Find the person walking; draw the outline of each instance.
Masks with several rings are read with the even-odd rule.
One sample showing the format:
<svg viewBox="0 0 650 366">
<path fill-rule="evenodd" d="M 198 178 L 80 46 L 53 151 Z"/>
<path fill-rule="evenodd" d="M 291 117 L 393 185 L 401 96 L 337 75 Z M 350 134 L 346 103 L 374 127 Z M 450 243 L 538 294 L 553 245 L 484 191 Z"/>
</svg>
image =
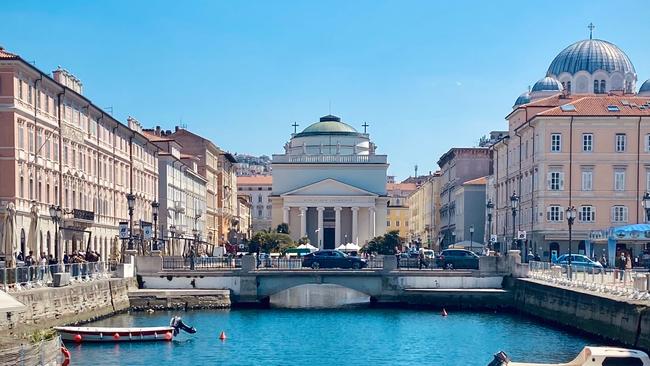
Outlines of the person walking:
<svg viewBox="0 0 650 366">
<path fill-rule="evenodd" d="M 394 250 L 396 259 L 396 265 L 399 270 L 400 267 L 400 256 L 401 254 L 398 246 L 395 246 Z"/>
<path fill-rule="evenodd" d="M 619 276 L 619 280 L 622 282 L 627 263 L 627 260 L 624 252 L 622 250 L 620 254 L 620 255 L 616 260 L 615 266 L 618 271 Z"/>
<path fill-rule="evenodd" d="M 426 266 L 427 268 L 425 255 L 424 248 L 420 247 L 418 251 L 418 261 L 419 269 L 422 269 L 423 265 L 426 269 Z"/>
</svg>

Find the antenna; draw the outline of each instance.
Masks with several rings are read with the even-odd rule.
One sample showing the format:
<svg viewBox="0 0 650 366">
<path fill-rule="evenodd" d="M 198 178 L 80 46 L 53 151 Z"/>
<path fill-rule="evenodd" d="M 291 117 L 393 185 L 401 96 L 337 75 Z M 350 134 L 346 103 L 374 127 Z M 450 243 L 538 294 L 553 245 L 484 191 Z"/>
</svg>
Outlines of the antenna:
<svg viewBox="0 0 650 366">
<path fill-rule="evenodd" d="M 419 177 L 418 176 L 418 166 L 417 164 L 414 166 L 415 170 L 415 178 Z"/>
<path fill-rule="evenodd" d="M 107 111 L 112 117 L 113 113 L 113 106 L 110 106 L 102 108 Z"/>
</svg>

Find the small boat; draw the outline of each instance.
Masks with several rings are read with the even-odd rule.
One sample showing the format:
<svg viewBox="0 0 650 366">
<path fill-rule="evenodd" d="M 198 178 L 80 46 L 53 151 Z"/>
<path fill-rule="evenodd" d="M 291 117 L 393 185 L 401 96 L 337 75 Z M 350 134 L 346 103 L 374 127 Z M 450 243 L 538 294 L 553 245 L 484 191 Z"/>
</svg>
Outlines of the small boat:
<svg viewBox="0 0 650 366">
<path fill-rule="evenodd" d="M 494 355 L 494 360 L 487 366 L 609 366 L 607 365 L 616 366 L 650 366 L 650 359 L 647 354 L 641 351 L 621 348 L 609 347 L 594 347 L 586 346 L 574 360 L 567 363 L 530 363 L 512 362 L 504 352 L 500 352 Z"/>
<path fill-rule="evenodd" d="M 175 317 L 171 318 L 169 326 L 151 327 L 85 327 L 63 326 L 54 328 L 60 335 L 62 340 L 67 341 L 72 341 L 76 343 L 89 342 L 128 342 L 151 341 L 171 341 L 178 336 L 181 330 L 189 334 L 196 334 L 196 329 L 185 324 L 180 317 Z"/>
</svg>

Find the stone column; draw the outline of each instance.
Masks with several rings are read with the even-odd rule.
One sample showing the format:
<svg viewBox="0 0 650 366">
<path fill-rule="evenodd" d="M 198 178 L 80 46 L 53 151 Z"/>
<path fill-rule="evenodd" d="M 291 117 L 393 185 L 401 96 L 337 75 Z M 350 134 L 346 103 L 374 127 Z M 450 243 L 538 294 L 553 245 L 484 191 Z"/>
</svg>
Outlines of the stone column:
<svg viewBox="0 0 650 366">
<path fill-rule="evenodd" d="M 353 207 L 351 208 L 352 214 L 352 242 L 357 245 L 359 245 L 358 240 L 358 215 L 359 207 Z"/>
<path fill-rule="evenodd" d="M 369 207 L 369 233 L 370 239 L 375 237 L 376 235 L 376 214 L 375 207 Z"/>
<path fill-rule="evenodd" d="M 341 238 L 341 212 L 342 208 L 340 207 L 336 207 L 334 208 L 335 214 L 335 248 L 337 248 L 341 243 L 340 236 Z"/>
<path fill-rule="evenodd" d="M 307 221 L 306 223 L 307 217 L 307 212 L 308 208 L 306 207 L 301 207 L 299 208 L 300 212 L 300 238 L 307 236 Z"/>
<path fill-rule="evenodd" d="M 289 219 L 290 207 L 285 206 L 284 208 L 283 206 L 283 223 L 286 223 L 288 226 L 289 224 Z"/>
<path fill-rule="evenodd" d="M 323 250 L 323 236 L 324 232 L 323 223 L 324 207 L 317 207 L 318 217 L 318 230 L 317 228 L 318 234 L 318 246 L 319 250 Z"/>
</svg>

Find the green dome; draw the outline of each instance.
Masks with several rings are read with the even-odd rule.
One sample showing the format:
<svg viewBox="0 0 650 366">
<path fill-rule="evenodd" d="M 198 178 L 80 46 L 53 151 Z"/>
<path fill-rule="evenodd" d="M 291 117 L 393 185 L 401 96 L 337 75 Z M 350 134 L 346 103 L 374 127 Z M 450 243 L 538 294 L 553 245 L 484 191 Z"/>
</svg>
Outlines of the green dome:
<svg viewBox="0 0 650 366">
<path fill-rule="evenodd" d="M 344 124 L 338 116 L 328 115 L 320 118 L 319 122 L 314 123 L 306 128 L 295 136 L 298 137 L 316 135 L 327 135 L 331 134 L 336 135 L 357 135 L 358 133 L 353 127 L 345 123 Z"/>
</svg>

